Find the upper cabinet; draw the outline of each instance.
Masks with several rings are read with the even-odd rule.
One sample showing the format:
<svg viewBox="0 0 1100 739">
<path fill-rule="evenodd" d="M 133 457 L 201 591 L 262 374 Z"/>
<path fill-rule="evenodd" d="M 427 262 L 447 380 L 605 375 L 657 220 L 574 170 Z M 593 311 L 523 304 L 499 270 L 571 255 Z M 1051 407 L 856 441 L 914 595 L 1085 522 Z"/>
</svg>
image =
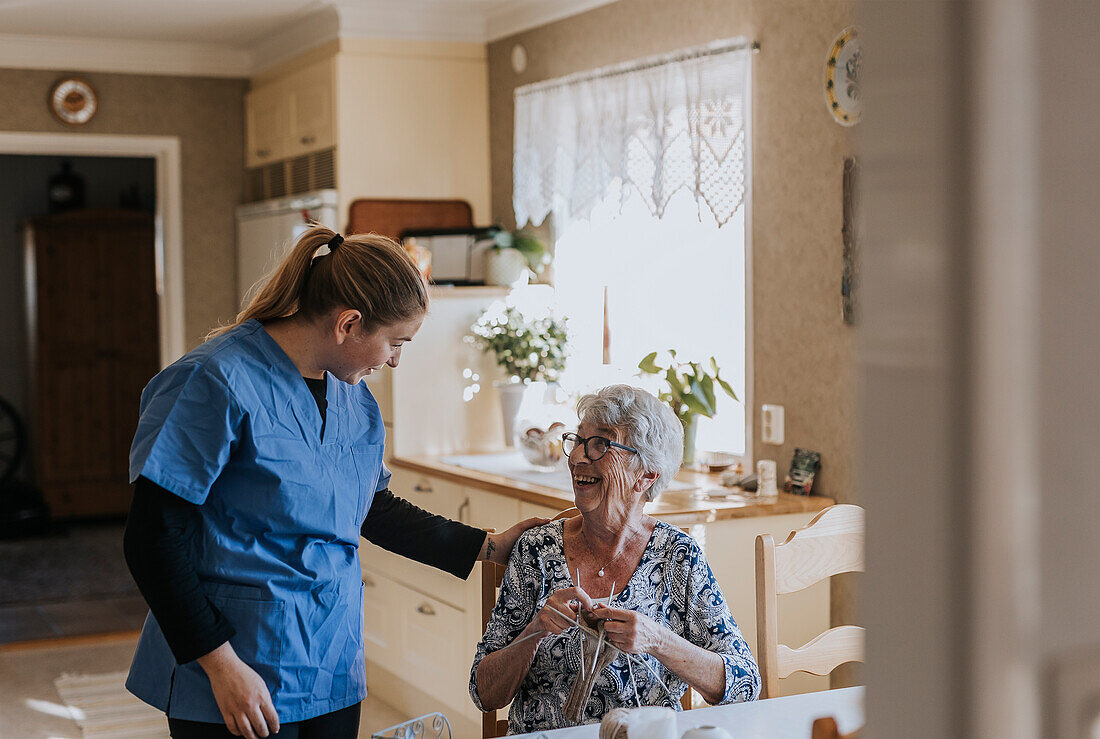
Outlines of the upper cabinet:
<svg viewBox="0 0 1100 739">
<path fill-rule="evenodd" d="M 366 198 L 457 199 L 471 203 L 475 223 L 490 223 L 488 62 L 485 44 L 382 39 L 337 39 L 254 76 L 246 101 L 247 148 L 245 182 L 246 203 L 323 188 L 337 188 L 341 218 L 345 218 L 354 199 Z"/>
<path fill-rule="evenodd" d="M 256 84 L 246 96 L 247 167 L 255 167 L 333 147 L 335 143 L 334 84 L 333 61 L 328 59 L 302 68 L 280 77 Z"/>
</svg>

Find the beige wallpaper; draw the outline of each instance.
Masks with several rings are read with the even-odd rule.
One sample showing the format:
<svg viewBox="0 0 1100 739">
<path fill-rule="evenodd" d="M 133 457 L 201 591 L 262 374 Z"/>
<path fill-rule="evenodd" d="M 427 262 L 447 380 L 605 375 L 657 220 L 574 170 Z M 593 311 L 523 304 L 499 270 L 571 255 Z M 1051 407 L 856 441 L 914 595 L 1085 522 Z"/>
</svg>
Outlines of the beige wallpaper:
<svg viewBox="0 0 1100 739">
<path fill-rule="evenodd" d="M 616 3 L 493 43 L 489 46 L 493 218 L 511 224 L 513 91 L 519 85 L 730 37 L 743 36 L 759 42 L 763 50 L 754 57 L 752 243 L 754 387 L 757 458 L 775 458 L 783 475 L 796 445 L 822 452 L 823 465 L 816 491 L 844 502 L 853 502 L 853 328 L 842 323 L 840 310 L 842 162 L 853 151 L 852 132 L 835 123 L 826 108 L 822 85 L 824 59 L 835 36 L 854 21 L 852 0 L 620 0 Z M 759 404 L 776 402 L 786 408 L 786 445 L 763 446 L 759 438 Z M 852 607 L 848 588 L 840 585 L 833 617 L 839 621 L 849 620 Z M 513 44 L 524 44 L 529 60 L 526 72 L 516 75 L 509 64 Z"/>
<path fill-rule="evenodd" d="M 95 73 L 81 73 L 98 91 L 101 107 L 95 118 L 78 131 L 91 134 L 123 134 L 176 136 L 181 144 L 186 335 L 189 348 L 199 343 L 207 330 L 235 314 L 235 232 L 234 209 L 241 199 L 244 143 L 243 98 L 247 83 L 243 80 Z M 0 69 L 0 128 L 4 131 L 45 132 L 70 132 L 74 130 L 57 121 L 47 109 L 46 100 L 51 84 L 63 74 L 54 71 Z"/>
</svg>

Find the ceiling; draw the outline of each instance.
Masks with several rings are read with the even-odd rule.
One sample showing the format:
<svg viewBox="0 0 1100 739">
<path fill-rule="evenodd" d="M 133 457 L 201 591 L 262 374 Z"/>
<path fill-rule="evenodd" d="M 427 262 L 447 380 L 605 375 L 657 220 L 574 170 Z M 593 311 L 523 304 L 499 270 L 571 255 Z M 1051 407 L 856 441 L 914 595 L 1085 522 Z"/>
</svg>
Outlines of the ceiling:
<svg viewBox="0 0 1100 739">
<path fill-rule="evenodd" d="M 485 43 L 616 0 L 0 0 L 0 67 L 61 68 L 170 74 L 208 74 L 216 76 L 248 76 L 337 36 L 477 42 Z"/>
</svg>

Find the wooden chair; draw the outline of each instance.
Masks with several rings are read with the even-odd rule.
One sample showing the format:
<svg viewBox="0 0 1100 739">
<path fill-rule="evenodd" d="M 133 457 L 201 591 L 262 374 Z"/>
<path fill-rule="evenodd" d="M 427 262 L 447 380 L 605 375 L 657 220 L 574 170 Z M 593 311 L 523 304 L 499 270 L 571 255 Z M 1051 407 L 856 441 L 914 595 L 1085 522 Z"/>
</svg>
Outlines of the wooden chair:
<svg viewBox="0 0 1100 739">
<path fill-rule="evenodd" d="M 495 605 L 506 568 L 490 561 L 483 561 L 481 570 L 482 582 L 482 633 L 487 627 L 492 610 Z M 497 720 L 497 710 L 483 712 L 483 739 L 491 739 L 506 736 L 509 722 L 505 719 Z M 580 510 L 574 507 L 560 512 L 551 519 L 555 521 L 580 515 Z M 681 705 L 684 710 L 692 709 L 693 693 L 690 686 L 681 699 Z"/>
<path fill-rule="evenodd" d="M 859 739 L 860 735 L 859 729 L 847 734 L 840 734 L 836 720 L 832 717 L 824 717 L 816 719 L 813 723 L 811 739 Z"/>
<path fill-rule="evenodd" d="M 782 544 L 775 544 L 771 535 L 759 535 L 756 539 L 757 653 L 762 681 L 761 699 L 778 695 L 778 680 L 798 671 L 825 676 L 842 663 L 864 660 L 864 628 L 848 625 L 831 628 L 796 650 L 777 642 L 777 595 L 799 591 L 836 574 L 864 570 L 864 510 L 856 505 L 836 505 L 821 511 L 807 526 L 792 532 Z"/>
</svg>

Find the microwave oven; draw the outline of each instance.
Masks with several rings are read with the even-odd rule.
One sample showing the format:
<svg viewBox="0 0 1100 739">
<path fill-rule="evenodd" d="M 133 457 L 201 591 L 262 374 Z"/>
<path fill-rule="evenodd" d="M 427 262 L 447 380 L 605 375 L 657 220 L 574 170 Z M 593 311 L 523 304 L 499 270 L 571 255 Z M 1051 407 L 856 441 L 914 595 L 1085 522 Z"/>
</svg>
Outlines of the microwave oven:
<svg viewBox="0 0 1100 739">
<path fill-rule="evenodd" d="M 414 237 L 417 244 L 431 252 L 431 281 L 436 284 L 467 285 L 485 285 L 485 251 L 494 243 L 486 228 L 463 228 L 459 229 L 415 229 L 402 232 L 401 241 Z"/>
</svg>

